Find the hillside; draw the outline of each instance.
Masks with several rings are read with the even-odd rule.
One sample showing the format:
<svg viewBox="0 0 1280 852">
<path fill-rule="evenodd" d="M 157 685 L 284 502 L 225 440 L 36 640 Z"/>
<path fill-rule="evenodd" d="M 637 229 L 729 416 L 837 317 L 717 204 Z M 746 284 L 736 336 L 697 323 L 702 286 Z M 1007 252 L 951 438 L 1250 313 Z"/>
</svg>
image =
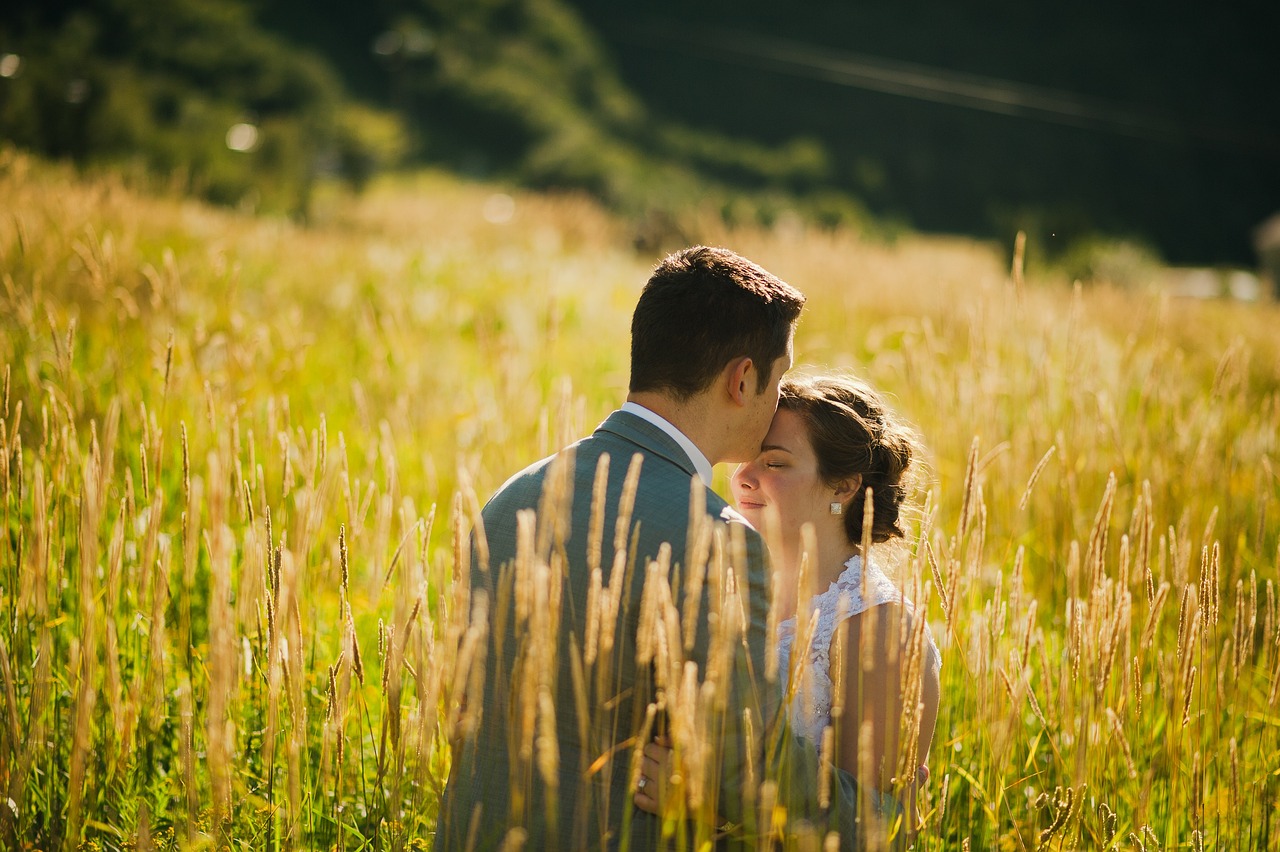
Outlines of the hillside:
<svg viewBox="0 0 1280 852">
<path fill-rule="evenodd" d="M 1028 233 L 1032 255 L 1057 261 L 1099 241 L 1182 264 L 1255 266 L 1251 234 L 1280 197 L 1280 118 L 1267 87 L 1280 71 L 1268 39 L 1280 23 L 1267 4 L 1153 7 L 1090 3 L 1057 10 L 995 0 L 959 8 L 929 0 L 900 4 L 815 3 L 789 10 L 767 3 L 650 4 L 643 15 L 592 0 L 493 0 L 481 4 L 433 0 L 364 5 L 321 0 L 178 0 L 156 15 L 133 0 L 14 0 L 0 12 L 0 137 L 43 154 L 114 167 L 226 204 L 307 216 L 315 181 L 338 175 L 358 188 L 380 170 L 424 163 L 531 187 L 587 191 L 636 223 L 637 240 L 648 249 L 691 239 L 691 222 L 712 211 L 728 224 L 801 219 L 892 234 L 905 228 L 971 235 L 1009 245 L 1018 229 Z"/>
</svg>

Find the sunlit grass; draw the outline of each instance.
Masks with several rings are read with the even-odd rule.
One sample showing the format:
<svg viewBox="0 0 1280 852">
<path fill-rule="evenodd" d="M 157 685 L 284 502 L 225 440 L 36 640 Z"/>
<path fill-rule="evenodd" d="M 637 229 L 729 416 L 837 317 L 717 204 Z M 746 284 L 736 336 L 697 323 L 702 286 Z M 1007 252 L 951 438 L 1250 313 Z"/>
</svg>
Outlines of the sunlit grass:
<svg viewBox="0 0 1280 852">
<path fill-rule="evenodd" d="M 155 197 L 1 152 L 0 365 L 4 543 L 0 544 L 0 789 L 3 844 L 75 848 L 82 838 L 106 847 L 202 843 L 384 849 L 429 841 L 445 767 L 458 642 L 467 624 L 455 577 L 455 531 L 509 474 L 588 430 L 623 399 L 630 309 L 653 260 L 629 249 L 627 229 L 584 199 L 517 195 L 509 222 L 485 219 L 494 188 L 433 176 L 376 188 L 364 199 L 320 198 L 312 229 Z M 708 221 L 701 236 L 758 260 L 810 296 L 796 341 L 798 365 L 852 368 L 884 390 L 929 444 L 929 507 L 899 575 L 927 601 L 943 654 L 943 698 L 920 848 L 1027 848 L 1267 848 L 1277 825 L 1280 514 L 1280 315 L 1273 304 L 1183 303 L 1157 291 L 1084 290 L 1036 271 L 1016 286 L 998 248 L 956 239 L 901 238 L 889 244 L 847 233 L 722 231 Z"/>
</svg>

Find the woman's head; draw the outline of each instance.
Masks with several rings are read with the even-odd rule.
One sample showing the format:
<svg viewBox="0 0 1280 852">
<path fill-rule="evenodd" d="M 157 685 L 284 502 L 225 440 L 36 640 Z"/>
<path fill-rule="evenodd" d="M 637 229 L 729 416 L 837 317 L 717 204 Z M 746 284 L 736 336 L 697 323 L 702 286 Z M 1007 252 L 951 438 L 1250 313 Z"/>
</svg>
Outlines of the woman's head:
<svg viewBox="0 0 1280 852">
<path fill-rule="evenodd" d="M 866 488 L 872 488 L 874 514 L 870 540 L 877 543 L 905 536 L 901 511 L 911 487 L 920 446 L 914 431 L 898 420 L 870 386 L 850 376 L 790 377 L 782 382 L 777 416 L 757 458 L 739 468 L 732 480 L 735 497 L 747 518 L 760 525 L 766 512 L 774 513 L 785 531 L 829 514 L 832 503 L 840 503 L 840 524 L 849 543 L 857 546 L 862 541 Z"/>
<path fill-rule="evenodd" d="M 848 376 L 790 377 L 781 385 L 779 408 L 794 412 L 803 420 L 818 464 L 818 475 L 829 485 L 844 480 L 861 480 L 843 507 L 844 525 L 850 543 L 861 542 L 866 488 L 872 488 L 874 513 L 870 541 L 881 542 L 905 535 L 900 512 L 914 478 L 913 460 L 920 455 L 919 441 L 914 431 L 898 420 L 876 391 L 864 382 Z"/>
</svg>

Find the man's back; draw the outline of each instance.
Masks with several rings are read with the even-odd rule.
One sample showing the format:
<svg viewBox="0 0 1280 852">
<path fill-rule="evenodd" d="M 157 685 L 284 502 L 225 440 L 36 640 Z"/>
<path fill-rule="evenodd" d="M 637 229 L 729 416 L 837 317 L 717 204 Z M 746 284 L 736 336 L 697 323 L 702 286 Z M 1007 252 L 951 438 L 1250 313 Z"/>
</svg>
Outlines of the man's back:
<svg viewBox="0 0 1280 852">
<path fill-rule="evenodd" d="M 559 477 L 550 458 L 513 477 L 488 503 L 482 513 L 488 547 L 488 568 L 483 565 L 483 547 L 473 548 L 472 590 L 489 596 L 489 633 L 480 716 L 474 735 L 455 746 L 454 763 L 441 811 L 436 849 L 496 848 L 513 828 L 525 832 L 528 848 L 598 848 L 619 846 L 625 833 L 633 850 L 659 846 L 659 821 L 632 808 L 629 766 L 637 738 L 656 733 L 664 718 L 649 711 L 663 676 L 650 662 L 657 640 L 640 628 L 656 603 L 642 604 L 647 566 L 670 545 L 671 603 L 683 614 L 689 547 L 692 461 L 663 430 L 633 415 L 616 411 L 593 435 L 573 446 L 570 476 Z M 731 817 L 739 803 L 748 764 L 760 767 L 763 731 L 777 709 L 777 690 L 754 688 L 764 671 L 768 597 L 761 539 L 713 492 L 702 487 L 704 528 L 740 523 L 742 545 L 733 572 L 744 607 L 746 642 L 733 643 L 733 659 L 724 670 L 727 703 L 712 775 L 719 812 Z M 696 619 L 688 624 L 690 646 L 667 650 L 697 665 L 698 679 L 705 678 L 710 643 L 708 592 L 702 591 Z M 557 520 L 520 514 L 539 505 L 546 493 L 566 507 Z M 593 525 L 592 504 L 601 456 L 610 457 Z M 743 748 L 742 710 L 755 714 L 754 740 Z M 627 471 L 637 453 L 641 469 L 633 492 L 626 493 Z M 619 512 L 624 513 L 623 557 L 615 563 Z M 468 696 L 468 712 L 475 712 L 478 696 Z M 634 507 L 626 524 L 627 500 L 633 496 Z M 705 531 L 693 544 L 707 545 Z"/>
</svg>

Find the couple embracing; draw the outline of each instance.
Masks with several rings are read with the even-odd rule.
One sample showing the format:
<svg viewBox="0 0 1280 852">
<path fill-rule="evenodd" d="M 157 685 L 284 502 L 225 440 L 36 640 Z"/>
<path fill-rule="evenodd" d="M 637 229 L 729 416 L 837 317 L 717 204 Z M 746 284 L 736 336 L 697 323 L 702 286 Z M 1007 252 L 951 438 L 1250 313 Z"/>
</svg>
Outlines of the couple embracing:
<svg viewBox="0 0 1280 852">
<path fill-rule="evenodd" d="M 470 585 L 484 646 L 470 656 L 483 669 L 451 709 L 462 714 L 438 823 L 435 849 L 686 849 L 709 840 L 724 848 L 763 848 L 809 836 L 821 848 L 874 848 L 908 843 L 917 818 L 915 802 L 937 715 L 939 656 L 925 625 L 866 548 L 904 535 L 899 518 L 918 446 L 870 387 L 849 377 L 790 378 L 793 332 L 806 298 L 774 275 L 728 250 L 695 246 L 665 258 L 654 270 L 633 311 L 628 401 L 590 436 L 511 478 L 485 505 L 473 538 Z M 730 482 L 736 510 L 710 488 L 714 463 L 738 463 Z"/>
</svg>

